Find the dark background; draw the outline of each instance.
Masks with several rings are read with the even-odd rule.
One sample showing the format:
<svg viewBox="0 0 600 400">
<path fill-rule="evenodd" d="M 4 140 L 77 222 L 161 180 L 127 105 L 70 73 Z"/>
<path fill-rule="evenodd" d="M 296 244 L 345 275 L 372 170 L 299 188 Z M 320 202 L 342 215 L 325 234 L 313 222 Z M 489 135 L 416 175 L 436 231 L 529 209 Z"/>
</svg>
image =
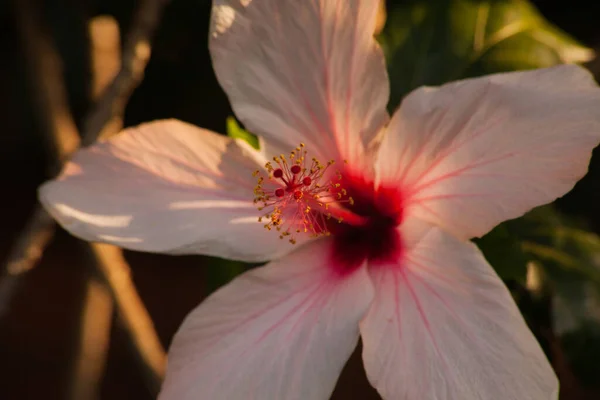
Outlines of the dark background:
<svg viewBox="0 0 600 400">
<path fill-rule="evenodd" d="M 88 272 L 82 262 L 74 239 L 61 230 L 56 236 L 39 264 L 29 275 L 12 303 L 11 311 L 0 322 L 0 400 L 25 399 L 65 399 L 80 305 Z M 174 117 L 220 132 L 225 131 L 225 118 L 232 114 L 226 97 L 216 82 L 208 54 L 207 37 L 210 4 L 209 0 L 173 0 L 166 8 L 153 45 L 152 57 L 147 67 L 144 80 L 131 97 L 125 113 L 125 126 L 159 118 Z M 34 89 L 29 81 L 14 15 L 13 0 L 0 2 L 0 261 L 4 258 L 36 202 L 36 187 L 46 179 L 46 154 L 41 131 L 31 94 Z M 206 296 L 205 272 L 211 260 L 200 257 L 172 257 L 126 252 L 137 288 L 154 322 L 162 343 L 166 347 L 185 315 Z M 81 122 L 90 105 L 89 63 L 87 57 L 85 18 L 101 14 L 114 15 L 125 36 L 137 1 L 129 0 L 37 0 L 37 4 L 45 20 L 47 32 L 52 35 L 63 58 L 71 108 L 77 122 Z M 129 348 L 123 330 L 114 322 L 107 366 L 101 392 L 103 399 L 151 399 Z M 600 1 L 580 1 L 538 0 L 534 3 L 547 18 L 588 46 L 600 49 Z M 586 217 L 598 231 L 600 219 L 597 200 L 600 187 L 600 162 L 596 156 L 591 167 L 592 173 L 560 205 L 564 210 Z M 368 384 L 361 368 L 359 355 L 355 354 L 343 375 L 334 397 L 338 399 L 357 399 L 378 398 Z M 569 400 L 599 398 L 576 382 L 563 382 L 563 398 Z"/>
</svg>

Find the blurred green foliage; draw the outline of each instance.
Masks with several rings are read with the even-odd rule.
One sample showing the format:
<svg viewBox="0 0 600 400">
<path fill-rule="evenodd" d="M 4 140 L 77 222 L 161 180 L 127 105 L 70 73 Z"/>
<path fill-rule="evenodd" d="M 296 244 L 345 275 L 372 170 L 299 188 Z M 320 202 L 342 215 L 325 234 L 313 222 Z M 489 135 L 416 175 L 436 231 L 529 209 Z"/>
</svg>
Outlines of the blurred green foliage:
<svg viewBox="0 0 600 400">
<path fill-rule="evenodd" d="M 588 61 L 594 54 L 545 20 L 527 0 L 407 0 L 389 10 L 386 26 L 378 38 L 386 55 L 391 83 L 390 109 L 395 109 L 404 95 L 416 88 L 425 85 L 439 85 L 450 81 L 492 73 L 546 67 L 562 63 Z"/>
<path fill-rule="evenodd" d="M 248 264 L 238 261 L 223 259 L 219 259 L 215 258 L 214 260 L 207 264 L 211 267 L 206 269 L 206 283 L 209 294 L 227 283 L 228 283 L 237 276 L 248 270 Z"/>
</svg>

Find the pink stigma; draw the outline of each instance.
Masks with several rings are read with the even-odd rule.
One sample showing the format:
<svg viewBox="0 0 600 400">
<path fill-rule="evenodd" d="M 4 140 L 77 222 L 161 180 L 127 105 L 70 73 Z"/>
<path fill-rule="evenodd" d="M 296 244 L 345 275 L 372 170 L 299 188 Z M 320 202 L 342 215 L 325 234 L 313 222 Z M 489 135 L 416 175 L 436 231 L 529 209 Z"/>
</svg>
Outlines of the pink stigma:
<svg viewBox="0 0 600 400">
<path fill-rule="evenodd" d="M 320 163 L 315 157 L 308 161 L 304 143 L 290 153 L 288 159 L 284 154 L 272 158 L 276 166 L 269 162 L 265 165 L 267 176 L 261 171 L 256 171 L 252 174 L 258 178 L 257 185 L 254 190 L 255 197 L 254 202 L 264 214 L 259 217 L 259 223 L 266 219 L 265 229 L 276 230 L 282 239 L 289 236 L 289 240 L 292 244 L 296 243 L 295 235 L 302 232 L 308 233 L 312 236 L 329 235 L 328 220 L 332 219 L 340 223 L 346 218 L 347 212 L 338 215 L 340 210 L 339 203 L 348 203 L 353 204 L 353 198 L 346 196 L 346 192 L 340 185 L 342 177 L 339 172 L 328 170 L 335 163 L 331 159 L 325 164 Z M 334 205 L 330 210 L 329 205 Z M 341 199 L 343 193 L 345 198 Z"/>
</svg>

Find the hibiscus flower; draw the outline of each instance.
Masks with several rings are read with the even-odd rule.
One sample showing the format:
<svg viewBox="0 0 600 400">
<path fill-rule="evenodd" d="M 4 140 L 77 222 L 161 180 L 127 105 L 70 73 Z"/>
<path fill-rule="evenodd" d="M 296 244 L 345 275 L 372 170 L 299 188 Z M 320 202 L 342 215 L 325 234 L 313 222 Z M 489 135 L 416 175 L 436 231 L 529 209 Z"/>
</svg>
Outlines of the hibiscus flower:
<svg viewBox="0 0 600 400">
<path fill-rule="evenodd" d="M 418 89 L 408 95 L 390 119 L 386 112 L 389 88 L 383 55 L 373 36 L 377 8 L 373 0 L 214 0 L 210 40 L 214 68 L 238 118 L 261 139 L 260 152 L 243 143 L 175 120 L 146 123 L 77 153 L 58 179 L 41 186 L 40 197 L 47 210 L 70 232 L 86 240 L 107 242 L 139 251 L 201 254 L 268 264 L 245 273 L 210 296 L 187 317 L 172 342 L 161 399 L 324 399 L 331 395 L 340 372 L 361 337 L 367 377 L 384 399 L 556 399 L 559 381 L 501 280 L 469 239 L 483 235 L 499 223 L 564 195 L 586 172 L 591 152 L 600 140 L 600 92 L 589 73 L 576 65 L 495 75 Z"/>
</svg>

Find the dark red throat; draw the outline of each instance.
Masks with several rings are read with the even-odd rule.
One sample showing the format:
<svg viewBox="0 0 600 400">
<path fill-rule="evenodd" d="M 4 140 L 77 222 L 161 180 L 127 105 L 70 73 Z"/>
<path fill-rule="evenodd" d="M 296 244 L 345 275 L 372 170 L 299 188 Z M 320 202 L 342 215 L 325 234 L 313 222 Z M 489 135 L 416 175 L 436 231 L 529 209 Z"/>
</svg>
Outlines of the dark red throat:
<svg viewBox="0 0 600 400">
<path fill-rule="evenodd" d="M 363 223 L 359 224 L 330 222 L 328 228 L 334 238 L 334 245 L 332 251 L 332 266 L 337 273 L 345 275 L 355 270 L 367 260 L 371 265 L 395 262 L 400 257 L 402 250 L 401 239 L 397 229 L 402 219 L 402 197 L 399 189 L 382 187 L 376 189 L 373 183 L 351 174 L 344 174 L 342 180 L 342 187 L 346 188 L 348 195 L 352 197 L 354 204 L 343 203 L 345 208 L 349 211 L 361 217 Z"/>
</svg>

